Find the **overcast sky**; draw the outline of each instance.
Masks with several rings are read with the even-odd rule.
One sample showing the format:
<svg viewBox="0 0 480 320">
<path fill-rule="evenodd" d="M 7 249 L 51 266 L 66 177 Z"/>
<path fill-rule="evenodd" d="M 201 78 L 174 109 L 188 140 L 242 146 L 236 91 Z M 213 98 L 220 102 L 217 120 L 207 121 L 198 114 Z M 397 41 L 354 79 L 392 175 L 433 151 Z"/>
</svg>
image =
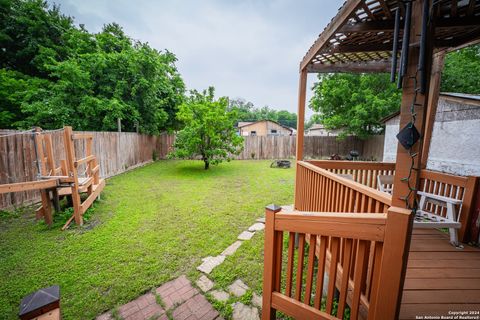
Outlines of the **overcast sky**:
<svg viewBox="0 0 480 320">
<path fill-rule="evenodd" d="M 159 50 L 167 49 L 176 54 L 178 59 L 177 66 L 188 88 L 201 90 L 212 84 L 216 89 L 217 96 L 240 97 L 252 102 L 258 107 L 267 105 L 276 109 L 284 109 L 296 113 L 299 62 L 318 35 L 336 13 L 344 0 L 246 0 L 242 1 L 218 0 L 188 0 L 134 1 L 128 0 L 112 1 L 90 0 L 49 0 L 49 2 L 59 4 L 63 13 L 74 17 L 77 24 L 83 23 L 90 32 L 99 32 L 105 23 L 116 22 L 121 25 L 130 37 L 147 43 Z M 316 77 L 309 74 L 309 88 Z"/>
</svg>

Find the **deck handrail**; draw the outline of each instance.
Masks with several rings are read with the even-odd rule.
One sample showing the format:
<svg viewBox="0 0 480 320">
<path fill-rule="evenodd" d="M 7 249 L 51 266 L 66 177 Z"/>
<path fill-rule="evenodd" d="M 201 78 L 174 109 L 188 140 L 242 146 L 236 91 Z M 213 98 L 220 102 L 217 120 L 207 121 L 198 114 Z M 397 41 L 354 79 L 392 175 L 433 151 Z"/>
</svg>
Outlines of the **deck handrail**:
<svg viewBox="0 0 480 320">
<path fill-rule="evenodd" d="M 391 162 L 362 161 L 335 160 L 308 160 L 308 162 L 322 168 L 329 169 L 368 169 L 372 168 L 378 170 L 395 170 L 395 163 Z"/>
<path fill-rule="evenodd" d="M 286 211 L 274 206 L 268 206 L 266 212 L 264 278 L 262 320 L 275 319 L 277 309 L 288 315 L 308 319 L 342 319 L 348 304 L 352 319 L 363 318 L 375 319 L 394 318 L 398 309 L 397 305 L 399 282 L 392 278 L 388 278 L 389 272 L 402 264 L 402 254 L 406 241 L 405 236 L 410 213 L 407 209 L 390 208 L 388 214 L 315 212 Z M 283 249 L 285 236 L 288 237 L 287 248 Z M 337 312 L 333 310 L 335 299 L 338 304 Z M 336 289 L 340 293 L 336 300 Z M 298 244 L 294 243 L 297 235 Z M 286 251 L 286 260 L 283 256 Z"/>
<path fill-rule="evenodd" d="M 395 175 L 395 163 L 385 162 L 359 161 L 331 160 L 312 160 L 308 162 L 316 166 L 337 174 L 351 174 L 354 180 L 373 189 L 377 189 L 377 175 Z"/>
<path fill-rule="evenodd" d="M 301 161 L 297 162 L 297 168 L 308 170 L 327 178 L 330 180 L 359 192 L 372 200 L 381 202 L 388 208 L 391 204 L 391 196 L 377 190 L 377 175 L 395 175 L 395 163 L 389 163 L 360 161 L 314 160 L 310 161 Z M 469 242 L 469 228 L 472 222 L 471 217 L 474 205 L 474 200 L 479 177 L 471 176 L 459 176 L 425 169 L 420 171 L 420 186 L 418 190 L 463 201 L 458 209 L 461 226 L 459 230 L 459 240 Z M 305 174 L 298 170 L 296 180 L 296 189 L 295 208 L 308 211 L 316 211 L 318 207 L 318 202 L 325 199 L 320 199 L 322 192 L 321 188 L 326 188 L 326 185 L 318 185 L 318 179 L 305 179 Z M 445 208 L 429 204 L 426 210 L 434 215 L 446 216 Z M 354 181 L 340 176 L 338 174 L 351 175 Z M 302 192 L 306 193 L 304 197 L 300 196 Z M 380 212 L 386 212 L 384 207 Z"/>
<path fill-rule="evenodd" d="M 348 187 L 381 202 L 391 207 L 392 196 L 390 195 L 375 189 L 369 187 L 355 181 L 345 178 L 313 164 L 308 162 L 300 161 L 299 160 L 298 165 L 302 166 L 320 174 L 330 179 Z"/>
<path fill-rule="evenodd" d="M 388 209 L 391 205 L 392 199 L 391 195 L 384 193 L 342 176 L 304 161 L 299 161 L 297 164 L 297 169 L 295 189 L 295 196 L 294 209 L 301 211 L 330 212 L 379 213 L 386 213 Z"/>
</svg>

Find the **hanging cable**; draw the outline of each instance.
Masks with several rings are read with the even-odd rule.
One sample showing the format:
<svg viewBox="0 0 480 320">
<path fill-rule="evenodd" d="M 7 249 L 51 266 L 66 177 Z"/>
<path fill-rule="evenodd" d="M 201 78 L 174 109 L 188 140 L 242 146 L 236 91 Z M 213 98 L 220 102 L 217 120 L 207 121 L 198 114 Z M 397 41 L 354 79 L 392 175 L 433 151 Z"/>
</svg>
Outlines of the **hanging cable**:
<svg viewBox="0 0 480 320">
<path fill-rule="evenodd" d="M 64 128 L 60 128 L 58 129 L 46 130 L 42 130 L 42 133 L 52 133 L 57 132 L 64 131 Z"/>
<path fill-rule="evenodd" d="M 17 131 L 0 135 L 0 138 L 12 136 L 18 135 L 31 134 L 32 131 L 30 130 L 26 130 L 24 131 Z"/>
</svg>

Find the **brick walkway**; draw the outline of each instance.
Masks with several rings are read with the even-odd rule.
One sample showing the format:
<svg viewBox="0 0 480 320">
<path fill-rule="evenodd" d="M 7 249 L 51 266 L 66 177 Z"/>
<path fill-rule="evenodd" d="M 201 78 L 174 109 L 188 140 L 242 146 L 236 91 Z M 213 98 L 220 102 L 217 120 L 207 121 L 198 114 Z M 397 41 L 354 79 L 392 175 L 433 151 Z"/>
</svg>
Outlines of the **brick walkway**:
<svg viewBox="0 0 480 320">
<path fill-rule="evenodd" d="M 190 281 L 184 275 L 163 285 L 155 290 L 155 293 L 148 293 L 118 308 L 117 311 L 121 319 L 128 320 L 145 320 L 149 319 L 168 320 L 167 309 L 174 320 L 209 320 L 220 319 L 219 314 L 199 291 L 191 285 Z M 115 319 L 111 311 L 97 317 L 97 320 L 113 320 Z M 156 294 L 163 305 L 164 307 L 158 304 Z"/>
<path fill-rule="evenodd" d="M 148 293 L 118 308 L 115 313 L 123 320 L 150 320 L 154 319 L 167 320 L 218 320 L 223 319 L 198 289 L 193 286 L 186 276 L 181 276 L 155 289 L 153 293 Z M 238 301 L 250 289 L 239 278 L 229 286 L 229 292 L 215 290 L 211 291 L 215 284 L 207 277 L 213 269 L 223 263 L 227 257 L 233 255 L 243 242 L 251 239 L 257 231 L 262 231 L 265 227 L 265 218 L 258 218 L 254 224 L 240 234 L 237 241 L 224 250 L 220 255 L 214 257 L 210 256 L 202 259 L 202 264 L 196 268 L 204 274 L 195 282 L 202 292 L 211 294 L 216 301 L 225 302 L 231 297 L 238 300 L 233 305 L 233 320 L 260 320 L 259 311 L 262 304 L 262 298 L 255 293 L 250 304 L 246 305 Z M 116 320 L 111 311 L 97 317 L 97 320 Z"/>
</svg>

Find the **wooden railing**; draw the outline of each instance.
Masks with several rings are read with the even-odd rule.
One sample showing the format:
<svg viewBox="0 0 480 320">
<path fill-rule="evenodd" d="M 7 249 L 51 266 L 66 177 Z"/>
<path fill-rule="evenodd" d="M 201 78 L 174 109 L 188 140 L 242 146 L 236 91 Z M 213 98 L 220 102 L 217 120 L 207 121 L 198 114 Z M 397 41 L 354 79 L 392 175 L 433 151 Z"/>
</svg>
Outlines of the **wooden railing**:
<svg viewBox="0 0 480 320">
<path fill-rule="evenodd" d="M 330 212 L 352 212 L 375 213 L 386 213 L 391 204 L 391 196 L 387 194 L 371 188 L 360 183 L 341 176 L 326 169 L 319 167 L 314 163 L 299 161 L 297 167 L 295 190 L 295 209 L 301 211 Z M 357 168 L 357 173 L 361 170 Z M 333 170 L 333 168 L 328 169 Z"/>
<path fill-rule="evenodd" d="M 395 164 L 387 163 L 356 161 L 339 161 L 321 160 L 319 161 L 301 161 L 297 163 L 297 168 L 295 200 L 295 209 L 303 211 L 350 212 L 370 212 L 374 213 L 385 212 L 391 204 L 391 196 L 377 190 L 377 175 L 395 175 Z M 459 222 L 463 225 L 459 231 L 459 240 L 468 241 L 467 231 L 469 227 L 471 214 L 479 178 L 472 176 L 457 176 L 423 169 L 420 174 L 420 186 L 418 190 L 463 201 L 459 209 Z M 429 204 L 425 211 L 444 216 L 446 215 L 446 209 L 441 206 Z M 338 175 L 349 175 L 354 181 Z M 353 207 L 351 202 L 353 197 Z"/>
<path fill-rule="evenodd" d="M 395 175 L 395 163 L 363 161 L 345 161 L 323 160 L 306 161 L 315 166 L 337 174 L 351 175 L 354 181 L 375 189 L 377 189 L 377 175 Z"/>
<path fill-rule="evenodd" d="M 400 281 L 395 276 L 398 267 L 402 265 L 402 254 L 405 249 L 405 236 L 410 212 L 389 212 L 389 214 L 359 213 L 325 213 L 285 212 L 274 206 L 268 206 L 266 212 L 266 221 L 263 302 L 263 310 L 262 319 L 276 319 L 276 310 L 299 319 L 343 319 L 346 312 L 350 312 L 350 319 L 366 318 L 371 319 L 392 319 L 396 317 L 398 296 Z M 298 234 L 298 247 L 295 246 L 295 234 Z M 392 276 L 388 277 L 389 272 L 393 272 Z M 395 228 L 400 231 L 391 231 Z M 285 236 L 289 241 L 284 241 Z M 287 247 L 283 248 L 285 242 Z"/>
</svg>

